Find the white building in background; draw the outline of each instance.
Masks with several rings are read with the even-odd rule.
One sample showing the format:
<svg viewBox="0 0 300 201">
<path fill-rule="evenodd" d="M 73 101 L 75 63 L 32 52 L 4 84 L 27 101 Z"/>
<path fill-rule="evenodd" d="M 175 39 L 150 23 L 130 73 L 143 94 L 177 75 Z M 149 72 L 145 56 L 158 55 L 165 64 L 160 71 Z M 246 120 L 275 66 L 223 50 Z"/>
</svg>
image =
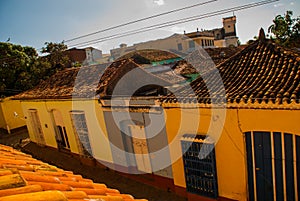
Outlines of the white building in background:
<svg viewBox="0 0 300 201">
<path fill-rule="evenodd" d="M 85 47 L 86 58 L 84 62 L 84 64 L 87 64 L 88 65 L 97 63 L 98 60 L 102 59 L 102 51 L 94 48 L 92 47 L 87 47 L 86 49 Z"/>
<path fill-rule="evenodd" d="M 111 49 L 110 51 L 112 59 L 116 59 L 130 52 L 138 50 L 149 49 L 158 49 L 162 50 L 171 51 L 175 53 L 188 53 L 194 50 L 196 46 L 200 46 L 204 48 L 219 47 L 234 47 L 238 46 L 238 39 L 236 31 L 236 16 L 229 17 L 223 18 L 223 27 L 210 30 L 199 30 L 197 27 L 197 31 L 188 33 L 184 32 L 184 34 L 174 34 L 166 38 L 148 41 L 135 44 L 131 46 L 128 46 L 124 43 L 120 44 L 120 48 Z"/>
</svg>

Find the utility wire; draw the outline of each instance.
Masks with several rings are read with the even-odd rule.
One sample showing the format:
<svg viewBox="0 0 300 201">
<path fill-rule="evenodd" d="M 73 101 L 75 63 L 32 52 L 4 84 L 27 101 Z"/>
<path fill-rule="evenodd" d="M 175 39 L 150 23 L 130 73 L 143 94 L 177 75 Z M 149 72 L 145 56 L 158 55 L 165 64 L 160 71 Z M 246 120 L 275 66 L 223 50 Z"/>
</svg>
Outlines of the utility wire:
<svg viewBox="0 0 300 201">
<path fill-rule="evenodd" d="M 99 33 L 115 29 L 122 27 L 139 22 L 154 18 L 177 12 L 180 11 L 207 4 L 212 3 L 217 1 L 219 0 L 210 0 L 208 1 L 199 3 L 181 8 L 173 10 L 158 14 L 147 17 L 132 21 L 126 23 L 111 27 L 84 35 L 74 38 L 62 41 L 65 42 L 70 42 L 79 39 L 94 35 Z M 0 58 L 0 62 L 4 61 L 5 62 L 7 61 L 5 60 L 10 60 L 14 57 L 10 57 L 8 58 Z M 39 51 L 43 49 L 44 48 L 40 48 L 36 50 Z M 108 38 L 112 37 L 113 36 L 108 36 Z M 115 36 L 117 35 L 112 35 Z M 11 62 L 6 62 L 9 63 Z M 98 38 L 97 40 L 99 40 Z M 15 58 L 17 58 L 16 56 Z"/>
<path fill-rule="evenodd" d="M 171 26 L 177 24 L 187 22 L 184 20 L 189 20 L 191 21 L 200 19 L 205 18 L 212 17 L 210 16 L 218 15 L 234 11 L 238 9 L 241 9 L 240 6 L 238 7 L 234 7 L 229 9 L 225 9 L 204 14 L 181 19 L 167 22 L 149 26 L 133 30 L 125 32 L 118 34 L 116 34 L 100 38 L 91 40 L 89 41 L 78 43 L 72 46 L 85 44 L 88 43 L 92 42 L 96 42 L 100 40 L 108 39 L 113 37 L 113 39 L 117 37 L 115 36 L 123 36 L 121 35 L 127 36 L 127 34 L 133 34 L 137 31 L 143 30 L 151 28 L 155 28 L 155 29 L 164 27 Z M 170 24 L 170 23 L 174 23 L 175 24 Z M 247 5 L 250 6 L 250 4 Z M 150 29 L 152 30 L 154 29 Z M 147 31 L 149 31 L 148 29 Z M 140 33 L 139 31 L 138 33 Z M 102 42 L 101 40 L 100 42 Z M 164 26 L 165 25 L 167 26 Z"/>
<path fill-rule="evenodd" d="M 243 5 L 225 9 L 220 10 L 200 15 L 184 18 L 163 23 L 161 23 L 129 31 L 123 32 L 124 33 L 115 34 L 92 40 L 71 45 L 72 47 L 77 46 L 83 46 L 90 45 L 110 40 L 128 36 L 153 30 L 161 28 L 163 28 L 171 26 L 188 22 L 211 17 L 218 15 L 225 14 L 230 12 L 242 10 L 251 8 L 268 4 L 275 2 L 280 0 L 264 0 L 266 1 L 262 1 Z"/>
<path fill-rule="evenodd" d="M 107 28 L 94 32 L 80 36 L 71 39 L 65 40 L 63 41 L 65 42 L 69 42 L 83 38 L 94 35 L 100 33 L 115 29 L 139 22 L 155 18 L 169 14 L 184 10 L 189 9 L 191 8 L 200 6 L 211 3 L 218 1 L 219 0 L 208 0 L 210 1 L 203 2 L 189 6 L 177 9 L 176 9 L 162 13 L 154 15 L 147 17 L 132 21 L 128 22 L 118 25 Z"/>
<path fill-rule="evenodd" d="M 238 6 L 230 8 L 212 12 L 200 15 L 184 18 L 177 20 L 167 22 L 149 26 L 129 31 L 100 38 L 88 41 L 75 44 L 69 46 L 73 47 L 77 46 L 82 47 L 82 46 L 94 44 L 110 40 L 128 36 L 160 28 L 162 28 L 188 22 L 206 18 L 231 12 L 241 10 L 247 9 L 259 6 L 268 4 L 279 1 L 280 0 L 264 0 L 266 1 L 262 1 L 243 5 L 244 6 Z M 10 57 L 12 58 L 0 58 L 0 62 L 12 63 L 14 61 L 14 57 Z"/>
</svg>

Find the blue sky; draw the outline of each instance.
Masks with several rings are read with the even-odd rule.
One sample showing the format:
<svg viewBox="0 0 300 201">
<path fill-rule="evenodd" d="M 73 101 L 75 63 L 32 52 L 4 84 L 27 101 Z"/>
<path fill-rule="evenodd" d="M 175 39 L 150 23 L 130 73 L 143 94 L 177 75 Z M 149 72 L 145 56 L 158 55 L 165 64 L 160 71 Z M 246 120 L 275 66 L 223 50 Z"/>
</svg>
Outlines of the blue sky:
<svg viewBox="0 0 300 201">
<path fill-rule="evenodd" d="M 100 0 L 0 0 L 0 41 L 5 41 L 10 37 L 10 42 L 18 44 L 32 46 L 38 49 L 42 47 L 45 42 L 59 42 L 96 31 L 109 27 L 156 14 L 206 1 L 204 0 L 112 0 L 108 1 Z M 284 14 L 286 10 L 292 10 L 294 13 L 293 17 L 300 16 L 300 2 L 297 0 L 281 0 L 277 2 L 259 7 L 235 12 L 237 19 L 237 32 L 243 44 L 257 34 L 261 26 L 266 30 L 276 15 L 280 14 Z M 89 46 L 101 49 L 107 53 L 110 49 L 118 47 L 120 43 L 126 43 L 130 45 L 134 43 L 170 36 L 174 33 L 182 33 L 185 29 L 187 32 L 196 31 L 197 28 L 210 29 L 218 27 L 222 27 L 222 17 L 226 17 L 232 15 L 231 13 L 221 15 L 208 18 L 157 30 L 95 44 Z M 201 14 L 241 5 L 253 2 L 257 2 L 260 0 L 218 0 L 218 1 L 202 6 L 182 11 L 176 13 L 142 22 L 115 30 L 103 33 L 79 40 L 72 43 L 66 43 L 71 47 L 75 44 L 121 32 L 130 30 L 167 21 Z"/>
</svg>

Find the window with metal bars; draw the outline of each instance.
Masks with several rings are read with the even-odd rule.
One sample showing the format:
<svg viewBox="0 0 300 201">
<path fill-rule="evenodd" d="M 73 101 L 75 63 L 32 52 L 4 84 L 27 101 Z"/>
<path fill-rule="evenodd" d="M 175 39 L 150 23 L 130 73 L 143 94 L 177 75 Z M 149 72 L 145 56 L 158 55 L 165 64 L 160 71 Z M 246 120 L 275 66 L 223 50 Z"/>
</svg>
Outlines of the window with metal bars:
<svg viewBox="0 0 300 201">
<path fill-rule="evenodd" d="M 215 154 L 214 143 L 208 143 L 201 137 L 195 136 L 189 138 L 186 134 L 181 142 L 182 149 L 183 153 L 183 158 L 185 175 L 186 181 L 186 188 L 188 192 L 203 196 L 214 198 L 218 198 L 218 191 L 217 178 L 216 165 Z"/>
<path fill-rule="evenodd" d="M 77 134 L 79 142 L 79 148 L 81 152 L 85 155 L 90 156 L 92 156 L 92 150 L 90 142 L 89 137 L 88 127 L 87 127 L 85 115 L 83 111 L 71 111 L 71 116 L 74 129 Z"/>
</svg>

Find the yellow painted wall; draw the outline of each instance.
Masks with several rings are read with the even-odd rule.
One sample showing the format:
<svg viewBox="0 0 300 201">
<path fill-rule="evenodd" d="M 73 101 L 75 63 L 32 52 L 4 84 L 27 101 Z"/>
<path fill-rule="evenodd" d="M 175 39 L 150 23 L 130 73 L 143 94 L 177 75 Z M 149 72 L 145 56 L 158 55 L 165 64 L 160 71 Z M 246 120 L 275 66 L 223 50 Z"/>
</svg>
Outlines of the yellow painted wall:
<svg viewBox="0 0 300 201">
<path fill-rule="evenodd" d="M 85 112 L 85 115 L 89 133 L 90 138 L 90 142 L 93 149 L 94 158 L 104 161 L 112 163 L 113 161 L 109 142 L 105 123 L 104 116 L 102 109 L 100 105 L 97 100 L 90 100 L 88 101 L 73 101 L 72 110 L 81 110 Z"/>
<path fill-rule="evenodd" d="M 55 109 L 54 111 L 53 109 L 53 115 L 54 121 L 57 126 L 61 126 L 61 127 L 65 126 L 62 116 L 61 112 L 59 110 Z"/>
<path fill-rule="evenodd" d="M 38 102 L 40 101 L 29 102 L 25 101 L 27 102 L 22 102 L 23 111 L 25 116 L 28 129 L 30 138 L 32 141 L 37 142 L 37 141 L 33 132 L 33 126 L 31 123 L 28 110 L 32 109 L 36 109 L 38 114 L 41 125 L 42 130 L 45 140 L 47 146 L 49 146 L 57 148 L 57 146 L 55 138 L 55 132 L 51 117 L 49 113 L 52 110 L 48 106 L 47 102 Z"/>
<path fill-rule="evenodd" d="M 226 42 L 223 38 L 222 40 L 215 40 L 214 42 L 214 46 L 219 47 L 226 47 Z"/>
<path fill-rule="evenodd" d="M 165 108 L 166 122 L 166 126 L 169 143 L 173 143 L 177 146 L 170 146 L 171 158 L 175 161 L 172 166 L 174 181 L 175 186 L 185 187 L 184 170 L 182 158 L 176 159 L 179 150 L 181 152 L 180 139 L 183 134 L 197 134 L 209 133 L 214 134 L 221 128 L 221 135 L 217 142 L 215 147 L 216 155 L 218 186 L 219 196 L 237 200 L 247 200 L 247 188 L 246 157 L 244 139 L 243 133 L 249 131 L 274 131 L 285 132 L 300 135 L 300 110 L 282 110 L 260 109 L 226 109 L 226 117 L 223 126 L 216 116 L 212 117 L 212 111 L 209 109 L 200 109 L 200 117 L 196 109 Z M 197 122 L 199 126 L 196 132 L 191 133 L 192 128 Z M 183 119 L 183 113 L 189 113 Z M 209 125 L 216 128 L 209 130 Z"/>
<path fill-rule="evenodd" d="M 54 125 L 51 118 L 50 112 L 54 110 L 61 112 L 61 118 L 60 123 L 64 122 L 63 123 L 66 129 L 70 145 L 71 152 L 79 154 L 79 150 L 77 141 L 75 136 L 70 113 L 71 110 L 80 110 L 85 112 L 86 121 L 88 128 L 90 140 L 91 145 L 93 149 L 93 153 L 95 158 L 103 161 L 112 162 L 112 158 L 109 143 L 107 139 L 107 133 L 104 121 L 102 109 L 96 100 L 86 100 L 88 101 L 81 100 L 77 101 L 63 100 L 48 100 L 46 101 L 22 101 L 23 110 L 27 117 L 28 115 L 28 109 L 37 109 L 46 143 L 46 145 L 57 148 L 57 144 L 56 143 Z M 27 123 L 30 137 L 34 142 L 35 139 L 29 118 L 27 118 Z"/>
<path fill-rule="evenodd" d="M 2 100 L 0 100 L 0 128 L 4 128 L 2 129 L 6 128 L 6 124 L 4 116 L 2 109 Z"/>
<path fill-rule="evenodd" d="M 204 46 L 212 46 L 214 45 L 214 39 L 213 35 L 212 37 L 200 36 L 202 37 L 193 38 L 191 39 L 195 42 L 200 46 L 202 46 L 202 42 L 202 40 L 204 44 L 203 45 Z M 213 45 L 208 44 L 209 42 L 210 41 Z M 205 45 L 205 39 L 206 41 L 207 44 Z"/>
<path fill-rule="evenodd" d="M 0 102 L 0 111 L 1 109 L 0 115 L 3 117 L 0 117 L 0 128 L 6 129 L 7 131 L 8 127 L 10 130 L 18 128 L 26 125 L 20 101 L 18 100 L 12 100 L 8 98 L 4 99 Z M 17 115 L 17 116 L 14 115 L 15 111 Z"/>
<path fill-rule="evenodd" d="M 241 127 L 243 132 L 252 131 L 254 127 L 259 131 L 273 131 L 286 132 L 294 134 L 300 135 L 300 110 L 281 110 L 251 109 L 246 110 L 240 110 L 238 111 Z"/>
<path fill-rule="evenodd" d="M 173 176 L 175 185 L 181 187 L 186 187 L 180 142 L 183 134 L 209 134 L 216 141 L 216 145 L 215 149 L 216 153 L 217 175 L 219 196 L 237 200 L 247 200 L 247 175 L 246 171 L 247 167 L 244 138 L 244 133 L 248 131 L 270 131 L 285 132 L 300 135 L 300 110 L 270 109 L 228 109 L 225 111 L 224 124 L 222 124 L 222 111 L 218 110 L 212 110 L 208 108 L 172 108 L 165 107 L 164 111 L 166 120 L 166 131 L 171 155 Z M 108 162 L 113 162 L 111 151 L 109 143 L 102 109 L 97 100 L 77 101 L 54 101 L 26 101 L 22 102 L 23 109 L 26 117 L 28 109 L 37 109 L 38 111 L 47 146 L 57 147 L 56 146 L 53 124 L 50 117 L 49 111 L 56 109 L 62 114 L 62 120 L 67 131 L 72 152 L 78 153 L 78 149 L 76 140 L 74 133 L 70 115 L 70 110 L 77 110 L 84 111 L 90 136 L 90 141 L 95 158 Z M 30 137 L 34 140 L 30 124 L 28 124 Z M 220 131 L 220 136 L 216 135 Z"/>
</svg>

